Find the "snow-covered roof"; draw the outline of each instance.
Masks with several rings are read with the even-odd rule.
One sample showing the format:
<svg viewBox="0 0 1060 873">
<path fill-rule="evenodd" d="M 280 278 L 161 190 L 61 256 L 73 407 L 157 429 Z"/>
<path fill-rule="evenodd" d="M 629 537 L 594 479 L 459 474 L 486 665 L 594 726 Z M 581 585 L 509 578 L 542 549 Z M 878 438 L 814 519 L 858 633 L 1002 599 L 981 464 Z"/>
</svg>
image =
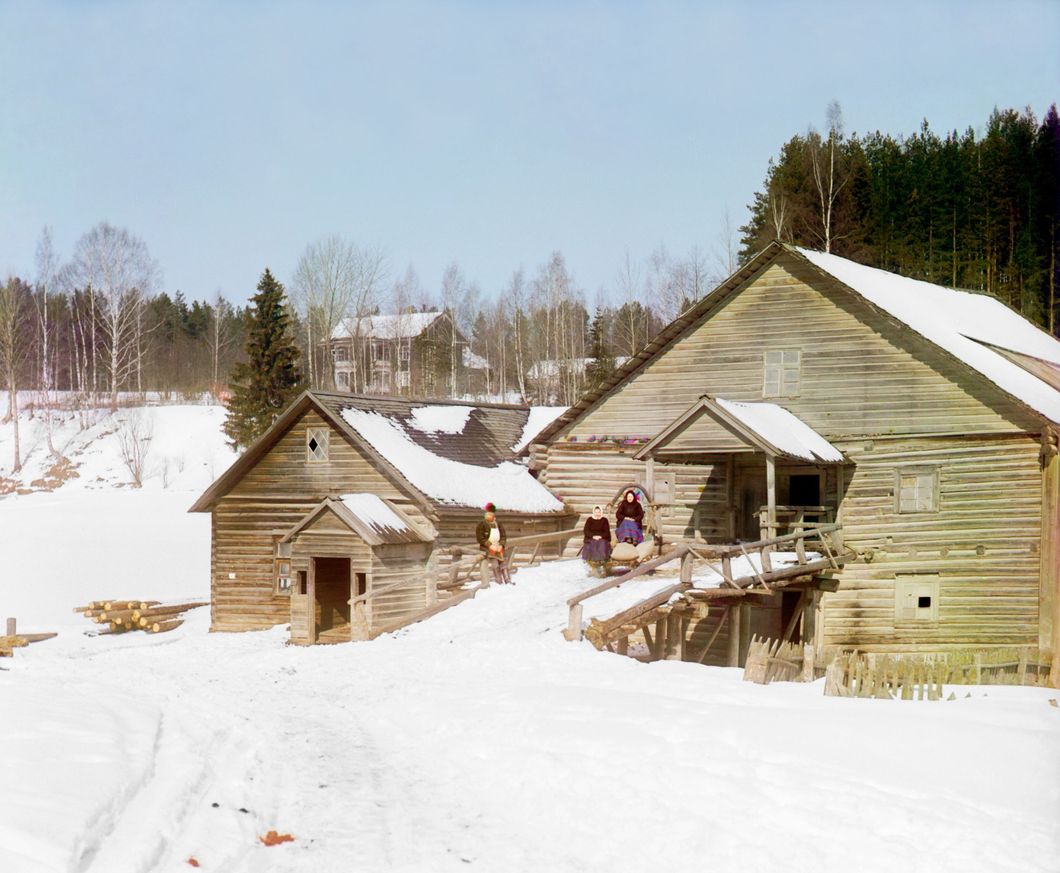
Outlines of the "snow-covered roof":
<svg viewBox="0 0 1060 873">
<path fill-rule="evenodd" d="M 364 524 L 378 534 L 385 535 L 397 533 L 405 533 L 411 530 L 410 525 L 385 501 L 374 493 L 361 492 L 341 495 L 339 499 L 343 506 Z"/>
<path fill-rule="evenodd" d="M 778 405 L 765 402 L 738 402 L 715 398 L 716 404 L 785 455 L 812 461 L 829 462 L 842 462 L 844 458 L 841 452 L 794 414 Z"/>
<path fill-rule="evenodd" d="M 1056 423 L 1060 421 L 1060 391 L 983 343 L 1060 366 L 1060 342 L 996 299 L 987 295 L 955 290 L 886 272 L 833 255 L 797 248 L 799 254 L 870 302 L 982 374 L 999 387 Z"/>
<path fill-rule="evenodd" d="M 528 417 L 522 433 L 518 441 L 511 449 L 517 454 L 523 451 L 537 435 L 567 410 L 568 407 L 556 406 L 539 406 L 530 408 Z"/>
<path fill-rule="evenodd" d="M 463 432 L 474 408 L 470 406 L 448 405 L 432 405 L 413 408 L 408 424 L 416 430 L 426 433 L 435 433 L 458 434 Z"/>
<path fill-rule="evenodd" d="M 412 439 L 406 429 L 392 417 L 360 408 L 348 407 L 340 412 L 344 420 L 380 455 L 419 491 L 438 502 L 458 506 L 480 508 L 489 502 L 494 502 L 499 510 L 526 512 L 557 512 L 563 510 L 563 504 L 532 476 L 526 467 L 512 461 L 504 461 L 492 466 L 480 466 L 455 460 L 435 453 Z"/>
<path fill-rule="evenodd" d="M 788 410 L 775 404 L 766 402 L 739 402 L 703 395 L 634 455 L 638 459 L 654 456 L 669 447 L 671 451 L 681 451 L 680 440 L 690 428 L 705 428 L 728 433 L 737 448 L 728 450 L 756 451 L 819 463 L 843 463 L 843 454 L 808 425 Z"/>
<path fill-rule="evenodd" d="M 489 368 L 488 361 L 483 357 L 473 352 L 466 345 L 462 349 L 462 360 L 464 367 L 468 369 L 485 370 Z"/>
<path fill-rule="evenodd" d="M 333 339 L 343 339 L 356 335 L 367 338 L 386 339 L 406 339 L 419 336 L 439 318 L 445 313 L 437 311 L 365 316 L 359 323 L 351 320 L 337 327 L 332 335 Z"/>
</svg>

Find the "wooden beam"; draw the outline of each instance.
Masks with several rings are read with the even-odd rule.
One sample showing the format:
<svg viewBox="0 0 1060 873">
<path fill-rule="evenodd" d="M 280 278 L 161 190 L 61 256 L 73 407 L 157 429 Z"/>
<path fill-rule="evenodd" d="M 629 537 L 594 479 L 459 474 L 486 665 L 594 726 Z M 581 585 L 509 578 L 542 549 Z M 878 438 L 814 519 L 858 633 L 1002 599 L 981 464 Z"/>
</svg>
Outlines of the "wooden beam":
<svg viewBox="0 0 1060 873">
<path fill-rule="evenodd" d="M 1043 652 L 1051 652 L 1051 685 L 1060 689 L 1060 443 L 1060 435 L 1052 429 L 1047 429 L 1042 435 L 1041 457 L 1042 475 L 1042 516 L 1040 562 L 1039 649 Z"/>
<path fill-rule="evenodd" d="M 701 654 L 698 659 L 699 664 L 704 663 L 712 646 L 729 617 L 729 609 L 725 610 Z"/>
<path fill-rule="evenodd" d="M 567 605 L 572 606 L 608 590 L 616 587 L 638 576 L 643 575 L 660 566 L 682 557 L 689 551 L 689 547 L 682 544 L 663 555 L 641 564 L 624 575 L 600 584 L 577 595 L 567 600 Z"/>
<path fill-rule="evenodd" d="M 788 623 L 783 632 L 781 639 L 781 643 L 788 643 L 791 639 L 795 627 L 802 616 L 802 611 L 806 596 L 806 590 L 800 591 L 797 604 Z"/>
<path fill-rule="evenodd" d="M 307 629 L 308 643 L 313 644 L 317 642 L 316 601 L 316 581 L 315 577 L 316 573 L 315 558 L 310 556 L 307 575 L 307 593 L 308 599 L 307 606 L 308 610 L 307 623 Z"/>
<path fill-rule="evenodd" d="M 746 659 L 747 652 L 749 648 L 751 635 L 750 628 L 751 611 L 750 604 L 742 601 L 737 607 L 740 619 L 739 626 L 739 662 L 737 666 L 744 666 Z"/>
<path fill-rule="evenodd" d="M 738 605 L 732 604 L 726 611 L 726 617 L 728 620 L 728 641 L 727 666 L 734 667 L 739 667 L 740 647 L 740 635 Z"/>
</svg>

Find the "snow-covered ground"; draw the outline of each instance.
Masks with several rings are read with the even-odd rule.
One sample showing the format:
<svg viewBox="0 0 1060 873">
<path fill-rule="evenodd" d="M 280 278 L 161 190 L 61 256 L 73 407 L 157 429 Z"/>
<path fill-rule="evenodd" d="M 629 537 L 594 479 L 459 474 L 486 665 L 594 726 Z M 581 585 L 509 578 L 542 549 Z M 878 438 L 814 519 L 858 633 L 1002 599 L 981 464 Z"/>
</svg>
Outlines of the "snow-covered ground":
<svg viewBox="0 0 1060 873">
<path fill-rule="evenodd" d="M 1060 852 L 1060 709 L 1048 704 L 1057 691 L 1003 687 L 960 689 L 957 701 L 928 703 L 824 698 L 821 685 L 742 683 L 739 671 L 670 662 L 645 664 L 563 640 L 567 597 L 597 583 L 574 561 L 519 572 L 514 587 L 495 588 L 425 623 L 375 641 L 306 649 L 285 646 L 285 628 L 246 634 L 209 634 L 205 608 L 168 635 L 84 636 L 94 626 L 69 609 L 98 596 L 168 598 L 202 595 L 208 589 L 209 519 L 185 514 L 195 489 L 93 490 L 70 483 L 54 493 L 0 498 L 0 613 L 61 634 L 0 661 L 0 872 L 157 873 L 192 869 L 238 873 L 365 871 L 634 871 L 879 871 L 1055 873 Z M 270 829 L 294 835 L 294 842 L 267 848 L 258 839 Z"/>
</svg>

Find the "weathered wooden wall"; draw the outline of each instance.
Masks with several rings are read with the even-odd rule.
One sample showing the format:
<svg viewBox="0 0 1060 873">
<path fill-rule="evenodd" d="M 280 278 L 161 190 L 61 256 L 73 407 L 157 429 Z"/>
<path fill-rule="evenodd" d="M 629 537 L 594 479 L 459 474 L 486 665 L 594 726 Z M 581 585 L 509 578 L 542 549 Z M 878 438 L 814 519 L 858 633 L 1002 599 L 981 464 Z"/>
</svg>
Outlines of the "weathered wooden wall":
<svg viewBox="0 0 1060 873">
<path fill-rule="evenodd" d="M 369 593 L 405 579 L 407 584 L 372 599 L 367 611 L 371 629 L 409 616 L 428 607 L 428 586 L 433 583 L 427 578 L 426 568 L 431 549 L 430 544 L 380 545 L 374 548 L 369 585 Z"/>
<path fill-rule="evenodd" d="M 845 543 L 872 558 L 848 565 L 841 574 L 841 590 L 823 596 L 824 643 L 854 647 L 867 652 L 935 650 L 951 647 L 1002 645 L 1038 645 L 1040 556 L 1042 525 L 1039 442 L 1030 436 L 880 440 L 842 446 L 854 464 L 841 513 Z M 940 577 L 939 622 L 895 622 L 894 596 L 896 575 L 937 573 Z M 895 513 L 895 470 L 913 465 L 939 466 L 939 510 L 933 513 Z"/>
<path fill-rule="evenodd" d="M 312 409 L 299 419 L 277 443 L 214 507 L 212 524 L 211 627 L 218 632 L 257 629 L 289 621 L 289 596 L 275 593 L 274 562 L 274 538 L 287 531 L 326 496 L 361 491 L 373 492 L 390 500 L 414 520 L 427 521 L 420 508 L 339 434 L 332 431 L 328 462 L 307 463 L 305 451 L 306 427 L 327 427 L 327 423 Z"/>
<path fill-rule="evenodd" d="M 801 350 L 802 362 L 799 396 L 776 400 L 828 439 L 866 435 L 1036 431 L 1032 418 L 1018 404 L 986 380 L 933 348 L 907 328 L 898 326 L 832 281 L 819 280 L 786 254 L 729 299 L 725 305 L 632 377 L 616 392 L 558 436 L 560 442 L 570 435 L 582 442 L 592 436 L 653 437 L 704 393 L 739 401 L 762 401 L 763 353 L 766 349 Z"/>
<path fill-rule="evenodd" d="M 622 441 L 652 438 L 705 393 L 740 401 L 762 401 L 764 350 L 798 349 L 803 353 L 798 396 L 774 399 L 847 453 L 854 465 L 843 469 L 839 517 L 847 545 L 872 553 L 872 561 L 847 565 L 841 590 L 822 599 L 823 642 L 876 651 L 914 651 L 973 645 L 1037 645 L 1052 632 L 1038 605 L 1046 600 L 1041 556 L 1043 481 L 1039 458 L 1041 421 L 986 380 L 829 280 L 821 279 L 789 255 L 783 255 L 676 342 L 546 445 L 531 447 L 531 462 L 541 470 L 541 480 L 585 517 L 593 505 L 608 499 L 622 484 L 644 481 L 645 467 L 631 458 L 637 447 Z M 676 486 L 673 510 L 659 519 L 663 535 L 726 538 L 738 524 L 726 517 L 739 510 L 739 468 L 761 462 L 761 456 L 736 455 L 727 469 L 717 457 L 702 455 L 699 466 L 655 460 L 655 478 L 672 470 Z M 939 622 L 894 622 L 895 576 L 920 573 L 940 575 Z M 940 511 L 920 514 L 895 513 L 895 469 L 917 465 L 940 467 Z M 822 479 L 823 503 L 835 506 L 838 473 L 831 467 Z M 695 443 L 701 434 L 688 434 L 691 448 L 717 449 L 715 442 Z M 717 618 L 712 615 L 695 634 L 711 634 Z M 698 508 L 700 517 L 714 513 L 714 522 L 689 524 Z M 725 630 L 713 650 L 725 652 Z"/>
</svg>

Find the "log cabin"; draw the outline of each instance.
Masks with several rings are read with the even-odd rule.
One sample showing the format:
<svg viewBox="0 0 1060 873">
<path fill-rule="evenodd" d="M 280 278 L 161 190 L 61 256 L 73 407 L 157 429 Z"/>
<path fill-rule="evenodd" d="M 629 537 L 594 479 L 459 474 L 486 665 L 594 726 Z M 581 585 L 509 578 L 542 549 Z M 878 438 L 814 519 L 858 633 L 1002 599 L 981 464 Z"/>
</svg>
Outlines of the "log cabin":
<svg viewBox="0 0 1060 873">
<path fill-rule="evenodd" d="M 211 513 L 211 630 L 220 631 L 254 630 L 290 622 L 292 643 L 306 644 L 368 638 L 430 608 L 437 595 L 437 581 L 474 541 L 474 530 L 486 502 L 493 502 L 510 538 L 567 529 L 573 521 L 568 510 L 515 457 L 543 420 L 537 411 L 518 406 L 427 401 L 307 391 L 197 499 L 190 511 Z"/>
<path fill-rule="evenodd" d="M 594 504 L 609 502 L 629 486 L 638 486 L 651 502 L 659 535 L 688 543 L 731 543 L 787 534 L 797 523 L 838 523 L 843 545 L 857 559 L 846 561 L 836 591 L 815 590 L 808 605 L 789 592 L 751 609 L 749 619 L 722 626 L 716 613 L 692 629 L 706 663 L 723 663 L 741 644 L 728 633 L 737 624 L 745 651 L 749 633 L 778 638 L 798 608 L 802 633 L 816 645 L 875 652 L 935 652 L 1017 645 L 1057 653 L 1060 477 L 1057 438 L 1060 421 L 1060 343 L 996 299 L 904 278 L 837 257 L 774 243 L 680 316 L 600 388 L 588 394 L 540 433 L 527 450 L 540 481 L 584 519 Z"/>
</svg>

